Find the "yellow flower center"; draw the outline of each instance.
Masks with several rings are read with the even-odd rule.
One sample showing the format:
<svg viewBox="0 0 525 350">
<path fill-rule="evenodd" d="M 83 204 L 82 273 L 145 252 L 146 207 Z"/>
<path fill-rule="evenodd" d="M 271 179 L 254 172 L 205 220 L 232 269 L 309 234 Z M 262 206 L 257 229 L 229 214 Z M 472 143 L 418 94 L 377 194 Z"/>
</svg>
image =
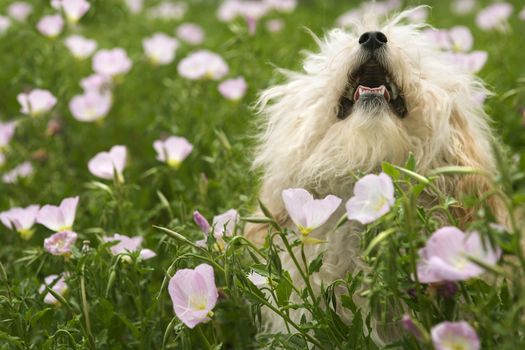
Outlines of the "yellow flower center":
<svg viewBox="0 0 525 350">
<path fill-rule="evenodd" d="M 34 230 L 28 229 L 22 229 L 18 231 L 20 235 L 23 240 L 28 240 L 33 236 L 34 232 Z"/>
<path fill-rule="evenodd" d="M 171 167 L 175 169 L 179 169 L 181 164 L 181 162 L 175 159 L 168 159 L 167 164 Z"/>
</svg>

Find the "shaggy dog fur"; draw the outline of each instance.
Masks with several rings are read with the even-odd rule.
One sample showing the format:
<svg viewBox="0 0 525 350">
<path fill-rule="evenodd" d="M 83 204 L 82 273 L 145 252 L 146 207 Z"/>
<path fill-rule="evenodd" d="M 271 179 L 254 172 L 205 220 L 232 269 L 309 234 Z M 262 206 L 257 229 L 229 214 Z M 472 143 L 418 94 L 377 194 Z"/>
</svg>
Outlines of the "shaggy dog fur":
<svg viewBox="0 0 525 350">
<path fill-rule="evenodd" d="M 263 120 L 254 166 L 263 172 L 260 198 L 280 224 L 293 228 L 280 194 L 286 188 L 305 188 L 319 198 L 332 194 L 342 197 L 344 204 L 352 194 L 353 184 L 358 173 L 379 173 L 383 161 L 403 165 L 411 152 L 415 155 L 418 173 L 425 174 L 437 167 L 456 165 L 479 168 L 490 174 L 495 174 L 495 164 L 491 144 L 494 140 L 488 118 L 476 96 L 488 93 L 479 79 L 455 67 L 436 52 L 421 31 L 425 24 L 403 24 L 408 12 L 403 12 L 380 26 L 373 15 L 358 23 L 349 31 L 334 29 L 327 34 L 324 40 L 316 39 L 319 46 L 319 52 L 306 54 L 302 72 L 281 71 L 286 79 L 284 83 L 269 88 L 261 94 L 258 106 Z M 307 259 L 314 259 L 320 251 L 326 251 L 321 271 L 313 276 L 313 286 L 317 289 L 360 269 L 359 235 L 362 229 L 356 222 L 349 222 L 334 232 L 335 221 L 345 212 L 342 204 L 332 220 L 313 232 L 311 236 L 329 241 L 324 245 L 306 246 Z M 390 102 L 382 98 L 353 100 L 353 93 L 363 75 L 378 75 L 377 64 L 399 91 L 399 97 L 390 89 Z M 486 176 L 466 176 L 441 178 L 436 184 L 441 191 L 458 198 L 463 194 L 482 194 L 491 188 Z M 388 42 L 376 51 L 367 50 L 359 42 L 362 33 L 380 31 L 386 36 Z M 247 227 L 246 235 L 255 242 L 263 242 L 268 230 L 267 226 L 254 224 Z M 283 268 L 289 271 L 297 285 L 301 285 L 301 278 L 289 257 L 282 254 Z M 276 331 L 284 331 L 283 324 L 268 314 L 267 324 Z M 471 217 L 472 211 L 457 207 L 456 214 L 465 224 Z M 428 193 L 425 201 L 432 202 L 432 194 Z M 492 205 L 496 212 L 501 211 L 494 201 Z M 343 319 L 351 320 L 351 315 L 342 314 Z M 294 317 L 300 317 L 299 311 Z"/>
</svg>

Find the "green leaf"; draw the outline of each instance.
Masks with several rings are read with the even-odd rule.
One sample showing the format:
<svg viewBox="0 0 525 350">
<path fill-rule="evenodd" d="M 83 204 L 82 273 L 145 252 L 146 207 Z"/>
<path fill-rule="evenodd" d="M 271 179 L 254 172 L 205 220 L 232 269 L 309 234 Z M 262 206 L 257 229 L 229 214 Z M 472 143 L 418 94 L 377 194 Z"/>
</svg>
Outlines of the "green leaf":
<svg viewBox="0 0 525 350">
<path fill-rule="evenodd" d="M 392 164 L 385 162 L 382 163 L 382 168 L 383 172 L 391 177 L 394 181 L 398 180 L 400 176 L 400 173 Z"/>
<path fill-rule="evenodd" d="M 308 272 L 310 276 L 311 275 L 314 273 L 319 272 L 320 269 L 323 263 L 324 252 L 322 252 L 309 264 L 308 268 Z"/>
</svg>

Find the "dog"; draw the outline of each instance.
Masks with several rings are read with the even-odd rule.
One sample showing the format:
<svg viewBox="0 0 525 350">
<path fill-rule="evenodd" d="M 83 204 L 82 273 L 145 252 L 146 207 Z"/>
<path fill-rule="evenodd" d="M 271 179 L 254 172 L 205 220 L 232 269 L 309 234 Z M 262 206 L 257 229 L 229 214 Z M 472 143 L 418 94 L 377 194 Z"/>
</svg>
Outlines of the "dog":
<svg viewBox="0 0 525 350">
<path fill-rule="evenodd" d="M 417 161 L 416 171 L 424 176 L 433 169 L 445 166 L 465 166 L 480 169 L 490 176 L 474 175 L 442 178 L 435 183 L 441 192 L 460 199 L 464 194 L 480 195 L 492 189 L 489 177 L 497 172 L 492 146 L 497 141 L 490 126 L 490 120 L 476 96 L 489 93 L 479 78 L 456 67 L 436 52 L 422 31 L 427 25 L 404 23 L 411 11 L 405 11 L 382 23 L 372 15 L 367 16 L 350 30 L 332 29 L 323 40 L 314 37 L 320 50 L 306 53 L 302 72 L 281 71 L 285 81 L 262 92 L 257 104 L 261 127 L 253 167 L 262 171 L 262 181 L 259 198 L 280 225 L 294 229 L 282 199 L 282 190 L 289 188 L 305 188 L 317 198 L 332 194 L 342 198 L 344 203 L 351 197 L 356 174 L 379 173 L 384 161 L 403 166 L 411 153 Z M 355 222 L 349 222 L 333 232 L 336 222 L 344 213 L 343 204 L 329 221 L 310 235 L 328 243 L 305 247 L 307 262 L 312 260 L 325 250 L 322 269 L 311 278 L 316 291 L 336 280 L 365 268 L 360 260 L 360 233 L 364 228 Z M 268 226 L 250 223 L 245 230 L 246 237 L 262 245 L 268 232 Z M 299 287 L 302 279 L 290 257 L 281 253 L 282 265 Z M 454 213 L 464 226 L 472 219 L 475 209 L 456 206 Z M 269 330 L 285 332 L 284 324 L 267 312 L 266 323 Z M 490 204 L 494 212 L 502 217 L 503 207 L 492 197 Z M 353 316 L 342 311 L 340 317 L 349 322 Z M 299 310 L 291 317 L 298 319 L 302 316 Z M 428 205 L 432 204 L 432 194 L 427 194 Z"/>
</svg>

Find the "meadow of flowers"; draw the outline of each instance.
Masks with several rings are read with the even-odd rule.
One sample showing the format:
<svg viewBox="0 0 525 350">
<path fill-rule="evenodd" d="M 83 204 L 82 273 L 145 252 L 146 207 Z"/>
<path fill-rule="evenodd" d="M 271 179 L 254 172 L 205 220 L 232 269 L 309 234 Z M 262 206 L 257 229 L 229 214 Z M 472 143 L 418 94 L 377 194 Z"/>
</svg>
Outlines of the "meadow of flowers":
<svg viewBox="0 0 525 350">
<path fill-rule="evenodd" d="M 295 229 L 281 228 L 257 199 L 258 174 L 249 167 L 257 125 L 253 104 L 259 91 L 280 81 L 274 67 L 300 69 L 300 50 L 316 48 L 305 26 L 318 35 L 335 26 L 346 27 L 370 8 L 370 2 L 329 0 L 191 1 L 153 0 L 1 0 L 0 9 L 0 349 L 239 349 L 262 348 L 307 349 L 525 349 L 525 254 L 520 244 L 525 196 L 525 78 L 525 4 L 520 0 L 479 0 L 429 1 L 410 15 L 410 22 L 428 21 L 434 28 L 424 30 L 438 53 L 486 80 L 494 96 L 478 96 L 493 119 L 503 146 L 496 146 L 500 175 L 492 180 L 509 213 L 510 225 L 499 224 L 481 198 L 453 198 L 443 195 L 430 211 L 419 206 L 418 198 L 442 176 L 467 176 L 477 169 L 445 168 L 423 177 L 415 171 L 417 160 L 410 157 L 403 167 L 385 163 L 380 174 L 358 174 L 353 197 L 345 203 L 335 195 L 316 199 L 304 189 L 288 189 L 281 194 Z M 309 282 L 323 266 L 323 253 L 311 261 L 293 255 L 304 279 L 304 288 L 294 285 L 278 259 L 281 250 L 293 254 L 308 244 L 323 245 L 308 234 L 327 221 L 341 204 L 347 209 L 339 224 L 352 219 L 365 226 L 361 239 L 363 270 L 313 292 Z M 262 247 L 241 236 L 246 222 L 268 223 L 270 237 Z M 465 206 L 480 207 L 468 228 L 461 231 L 450 209 L 460 200 Z M 377 0 L 373 11 L 383 16 L 422 3 L 417 1 Z M 290 333 L 271 333 L 262 324 L 262 309 L 282 317 Z M 352 323 L 341 322 L 336 309 L 345 308 L 354 314 Z M 289 316 L 292 309 L 301 309 L 312 317 L 295 320 Z M 440 227 L 435 215 L 448 216 L 451 226 Z M 252 217 L 258 206 L 267 216 Z M 274 245 L 273 236 L 284 240 L 284 245 Z M 342 287 L 347 293 L 335 296 Z"/>
</svg>

